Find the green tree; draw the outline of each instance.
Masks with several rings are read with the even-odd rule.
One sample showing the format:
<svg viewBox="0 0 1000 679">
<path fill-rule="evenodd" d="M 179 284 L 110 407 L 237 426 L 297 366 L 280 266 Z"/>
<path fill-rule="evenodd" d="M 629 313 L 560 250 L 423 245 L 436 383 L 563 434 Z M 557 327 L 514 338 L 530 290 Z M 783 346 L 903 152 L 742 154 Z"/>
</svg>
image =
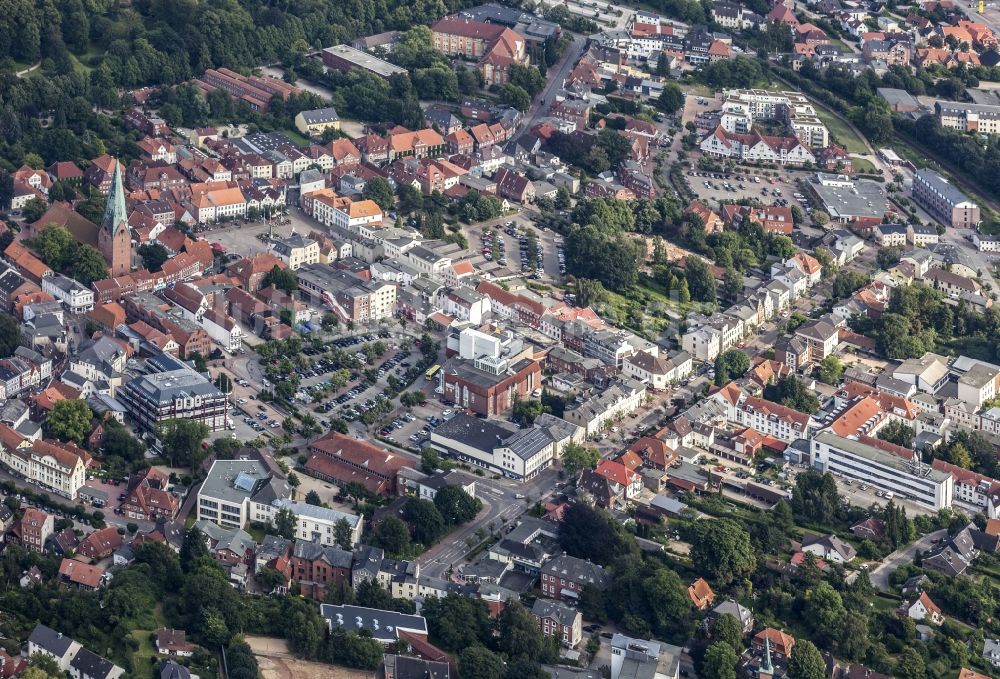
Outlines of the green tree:
<svg viewBox="0 0 1000 679">
<path fill-rule="evenodd" d="M 829 472 L 822 474 L 814 470 L 808 470 L 798 474 L 792 493 L 792 501 L 791 505 L 795 515 L 809 521 L 821 524 L 831 524 L 834 520 L 836 511 L 839 504 L 839 496 L 834 478 Z"/>
<path fill-rule="evenodd" d="M 133 436 L 122 426 L 113 420 L 109 420 L 106 424 L 105 434 L 102 446 L 103 451 L 106 456 L 117 456 L 128 462 L 141 461 L 146 447 L 137 438 Z"/>
<path fill-rule="evenodd" d="M 846 613 L 840 594 L 827 582 L 821 582 L 815 587 L 805 592 L 804 618 L 817 639 L 824 643 L 839 638 Z"/>
<path fill-rule="evenodd" d="M 342 518 L 335 523 L 334 530 L 334 540 L 341 548 L 347 551 L 353 550 L 354 538 L 351 527 L 347 520 Z"/>
<path fill-rule="evenodd" d="M 737 349 L 730 349 L 717 356 L 715 364 L 715 384 L 718 386 L 723 386 L 733 379 L 743 376 L 750 368 L 750 360 L 746 353 Z"/>
<path fill-rule="evenodd" d="M 291 295 L 297 290 L 297 281 L 295 273 L 288 269 L 275 265 L 265 278 L 263 282 L 264 288 L 271 285 Z"/>
<path fill-rule="evenodd" d="M 487 642 L 494 644 L 494 628 L 485 601 L 461 596 L 450 592 L 446 597 L 440 598 L 432 597 L 425 600 L 422 613 L 426 620 L 431 641 L 444 650 L 456 653 L 466 648 Z"/>
<path fill-rule="evenodd" d="M 388 554 L 394 556 L 400 556 L 408 554 L 410 547 L 410 534 L 407 525 L 398 518 L 390 516 L 380 522 L 375 528 L 372 539 L 372 544 L 381 548 Z"/>
<path fill-rule="evenodd" d="M 39 259 L 55 271 L 64 272 L 71 263 L 72 256 L 77 244 L 71 233 L 61 225 L 53 223 L 45 225 L 34 239 L 29 243 L 38 255 Z"/>
<path fill-rule="evenodd" d="M 638 549 L 633 537 L 623 530 L 621 526 L 613 522 L 602 510 L 593 508 L 583 503 L 572 504 L 565 513 L 560 532 L 560 544 L 567 554 L 592 561 L 601 565 L 607 565 L 619 558 L 630 553 L 635 553 Z"/>
<path fill-rule="evenodd" d="M 545 410 L 540 401 L 536 400 L 530 400 L 520 399 L 515 402 L 512 411 L 512 420 L 522 427 L 527 427 L 533 424 L 536 418 L 542 414 Z"/>
<path fill-rule="evenodd" d="M 500 100 L 503 104 L 517 109 L 522 112 L 527 111 L 531 104 L 531 95 L 520 86 L 508 83 L 501 88 L 499 95 Z"/>
<path fill-rule="evenodd" d="M 310 505 L 317 506 L 321 506 L 322 502 L 318 493 L 314 489 L 307 492 L 305 498 L 305 502 Z"/>
<path fill-rule="evenodd" d="M 22 209 L 21 213 L 26 223 L 32 224 L 40 220 L 45 213 L 48 207 L 44 201 L 37 198 L 31 198 Z"/>
<path fill-rule="evenodd" d="M 161 243 L 150 243 L 142 246 L 138 249 L 138 253 L 143 261 L 143 266 L 148 270 L 152 272 L 159 272 L 162 266 L 171 257 L 169 252 Z M 222 90 L 216 90 L 219 92 L 225 92 Z"/>
<path fill-rule="evenodd" d="M 705 679 L 737 679 L 736 668 L 738 659 L 734 649 L 724 642 L 714 642 L 706 648 L 702 669 L 699 675 Z"/>
<path fill-rule="evenodd" d="M 925 679 L 926 675 L 925 663 L 920 654 L 911 646 L 907 646 L 902 651 L 897 662 L 895 675 L 901 679 Z"/>
<path fill-rule="evenodd" d="M 421 468 L 424 473 L 429 474 L 434 474 L 438 469 L 448 470 L 453 467 L 452 463 L 442 458 L 434 448 L 429 446 L 421 449 Z"/>
<path fill-rule="evenodd" d="M 64 674 L 60 668 L 58 662 L 49 654 L 35 652 L 28 657 L 28 667 L 36 669 L 52 677 L 60 677 Z"/>
<path fill-rule="evenodd" d="M 907 448 L 912 448 L 915 435 L 915 429 L 897 420 L 892 420 L 880 428 L 877 435 L 879 439 Z M 962 446 L 961 450 L 965 453 L 964 457 L 967 461 L 967 452 Z M 955 447 L 956 449 L 963 445 L 959 442 Z M 952 462 L 958 464 L 953 458 Z"/>
<path fill-rule="evenodd" d="M 282 508 L 275 514 L 274 525 L 277 535 L 285 538 L 291 540 L 296 538 L 297 519 L 290 509 Z"/>
<path fill-rule="evenodd" d="M 718 618 L 712 626 L 711 631 L 712 639 L 718 641 L 727 643 L 732 648 L 738 651 L 743 648 L 743 631 L 739 621 L 733 614 L 725 613 Z"/>
<path fill-rule="evenodd" d="M 581 471 L 595 467 L 600 459 L 600 454 L 598 450 L 593 448 L 587 448 L 580 444 L 575 442 L 571 442 L 564 447 L 562 455 L 562 462 L 564 471 L 569 478 L 575 479 Z"/>
<path fill-rule="evenodd" d="M 820 405 L 819 400 L 815 393 L 809 390 L 803 382 L 793 375 L 789 375 L 780 379 L 776 382 L 766 385 L 764 389 L 764 398 L 781 404 L 807 414 L 817 414 Z"/>
<path fill-rule="evenodd" d="M 674 571 L 663 568 L 659 568 L 642 582 L 642 591 L 645 595 L 645 601 L 651 612 L 651 622 L 655 631 L 662 635 L 669 635 L 681 631 L 685 624 L 690 610 L 690 600 L 687 594 L 687 590 L 680 578 Z"/>
<path fill-rule="evenodd" d="M 505 663 L 502 657 L 479 644 L 462 649 L 458 665 L 461 676 L 465 679 L 504 679 L 506 674 Z"/>
<path fill-rule="evenodd" d="M 110 274 L 102 254 L 97 249 L 89 245 L 82 245 L 75 249 L 72 264 L 69 269 L 70 276 L 88 288 L 95 281 L 106 279 Z"/>
<path fill-rule="evenodd" d="M 92 426 L 93 413 L 84 400 L 66 399 L 57 402 L 53 408 L 47 421 L 49 433 L 63 441 L 72 441 L 79 445 L 91 430 Z"/>
<path fill-rule="evenodd" d="M 516 600 L 512 599 L 507 601 L 497 620 L 499 635 L 497 642 L 498 648 L 508 658 L 524 658 L 534 661 L 545 662 L 554 661 L 557 655 L 545 636 L 539 633 L 538 624 L 528 609 Z"/>
<path fill-rule="evenodd" d="M 845 368 L 839 358 L 832 354 L 825 357 L 820 361 L 817 372 L 819 379 L 826 384 L 835 385 L 839 384 Z"/>
<path fill-rule="evenodd" d="M 170 460 L 171 466 L 188 465 L 193 471 L 201 463 L 207 452 L 202 445 L 209 433 L 208 427 L 203 423 L 194 420 L 180 419 L 169 419 L 161 423 L 158 427 L 158 435 L 163 445 L 164 454 Z"/>
<path fill-rule="evenodd" d="M 376 203 L 384 210 L 389 210 L 395 205 L 395 196 L 392 187 L 386 179 L 380 176 L 376 176 L 366 182 L 362 194 L 363 198 L 372 200 Z"/>
<path fill-rule="evenodd" d="M 687 256 L 684 275 L 692 300 L 709 303 L 715 302 L 717 297 L 716 282 L 713 274 L 707 263 L 702 259 L 696 256 Z"/>
<path fill-rule="evenodd" d="M 806 639 L 799 639 L 793 647 L 788 664 L 788 679 L 826 679 L 826 664 L 820 652 L 812 642 Z"/>
<path fill-rule="evenodd" d="M 657 108 L 666 113 L 672 114 L 684 107 L 684 94 L 676 83 L 670 81 L 664 85 L 663 89 L 656 102 Z"/>
<path fill-rule="evenodd" d="M 185 571 L 191 571 L 195 566 L 197 561 L 204 557 L 209 557 L 209 553 L 205 536 L 199 529 L 191 527 L 185 534 L 180 554 L 180 562 Z"/>
<path fill-rule="evenodd" d="M 413 540 L 426 546 L 434 544 L 445 532 L 445 520 L 433 502 L 412 498 L 406 504 L 403 511 L 403 517 L 409 526 Z"/>
<path fill-rule="evenodd" d="M 756 559 L 747 531 L 732 519 L 724 518 L 697 522 L 695 529 L 698 536 L 691 550 L 692 561 L 699 572 L 706 573 L 721 584 L 726 585 L 750 575 L 756 567 Z"/>
<path fill-rule="evenodd" d="M 450 485 L 444 487 L 436 493 L 433 501 L 444 520 L 446 524 L 453 526 L 464 524 L 474 519 L 482 506 L 482 502 L 466 493 L 460 486 Z"/>
</svg>

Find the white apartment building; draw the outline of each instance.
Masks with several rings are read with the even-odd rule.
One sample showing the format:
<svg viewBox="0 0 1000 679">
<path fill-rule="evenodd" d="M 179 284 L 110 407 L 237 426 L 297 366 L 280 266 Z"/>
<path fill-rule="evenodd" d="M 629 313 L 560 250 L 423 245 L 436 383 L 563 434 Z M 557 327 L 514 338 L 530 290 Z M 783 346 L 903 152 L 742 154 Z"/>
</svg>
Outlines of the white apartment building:
<svg viewBox="0 0 1000 679">
<path fill-rule="evenodd" d="M 814 148 L 824 148 L 829 146 L 829 132 L 817 115 L 814 107 L 805 96 L 797 92 L 748 89 L 728 91 L 722 108 L 723 112 L 720 124 L 727 132 L 750 133 L 755 119 L 781 120 L 790 126 L 798 138 L 807 146 Z"/>
<path fill-rule="evenodd" d="M 961 400 L 978 408 L 985 402 L 994 399 L 997 394 L 997 383 L 1000 378 L 1000 371 L 995 367 L 982 363 L 976 363 L 964 374 L 958 378 L 958 386 L 957 397 Z"/>
<path fill-rule="evenodd" d="M 273 515 L 283 509 L 290 511 L 296 518 L 296 526 L 295 535 L 297 539 L 307 540 L 327 546 L 336 546 L 336 526 L 341 521 L 345 521 L 350 528 L 352 545 L 357 545 L 360 541 L 363 528 L 363 521 L 361 516 L 328 508 L 316 506 L 283 498 L 272 502 Z"/>
<path fill-rule="evenodd" d="M 701 362 L 711 362 L 721 353 L 722 333 L 712 326 L 704 325 L 688 330 L 682 337 L 681 345 L 684 351 L 688 353 Z"/>
<path fill-rule="evenodd" d="M 743 426 L 752 427 L 761 434 L 771 436 L 787 443 L 806 437 L 815 424 L 811 416 L 788 407 L 762 398 L 749 396 L 733 384 L 719 391 L 711 397 L 723 404 L 727 408 L 727 421 Z"/>
<path fill-rule="evenodd" d="M 294 271 L 305 265 L 319 263 L 320 255 L 319 243 L 315 240 L 293 232 L 289 237 L 276 241 L 272 247 L 273 253 L 277 256 L 287 265 L 290 270 Z"/>
<path fill-rule="evenodd" d="M 60 302 L 73 314 L 81 314 L 93 310 L 95 302 L 94 292 L 80 283 L 59 273 L 55 273 L 51 276 L 44 277 L 41 283 L 42 291 L 51 295 Z"/>
<path fill-rule="evenodd" d="M 657 390 L 663 390 L 689 376 L 693 370 L 693 361 L 690 353 L 683 351 L 677 352 L 673 355 L 668 357 L 657 356 L 645 351 L 640 351 L 624 360 L 622 369 L 625 374 L 645 384 L 650 388 Z"/>
<path fill-rule="evenodd" d="M 952 503 L 954 482 L 951 475 L 922 463 L 915 452 L 912 462 L 859 441 L 838 436 L 830 431 L 822 431 L 811 440 L 811 456 L 813 465 L 818 471 L 831 473 L 859 482 L 864 482 L 884 491 L 889 491 L 902 498 L 907 498 L 933 510 L 949 508 Z"/>
<path fill-rule="evenodd" d="M 646 390 L 642 383 L 630 379 L 617 382 L 604 391 L 591 397 L 575 408 L 564 412 L 563 419 L 584 428 L 588 437 L 594 436 L 602 432 L 604 428 L 620 418 L 637 410 L 645 398 Z"/>
<path fill-rule="evenodd" d="M 68 446 L 43 440 L 33 441 L 30 447 L 10 448 L 6 445 L 0 445 L 0 463 L 14 474 L 37 484 L 61 496 L 74 500 L 78 491 L 86 482 L 86 464 L 80 454 L 76 453 Z"/>
<path fill-rule="evenodd" d="M 934 459 L 931 465 L 933 469 L 951 475 L 953 482 L 953 500 L 971 506 L 983 508 L 988 518 L 1000 518 L 1000 481 L 985 476 L 943 461 L 939 459 Z"/>
<path fill-rule="evenodd" d="M 216 460 L 198 492 L 196 509 L 198 520 L 207 520 L 227 528 L 243 528 L 249 521 L 266 522 L 272 518 L 273 502 L 291 497 L 291 488 L 285 479 L 273 476 L 262 462 L 255 460 Z"/>
<path fill-rule="evenodd" d="M 244 334 L 238 323 L 229 315 L 213 309 L 205 313 L 202 319 L 201 325 L 208 335 L 225 350 L 231 352 L 238 351 L 242 346 Z"/>
</svg>

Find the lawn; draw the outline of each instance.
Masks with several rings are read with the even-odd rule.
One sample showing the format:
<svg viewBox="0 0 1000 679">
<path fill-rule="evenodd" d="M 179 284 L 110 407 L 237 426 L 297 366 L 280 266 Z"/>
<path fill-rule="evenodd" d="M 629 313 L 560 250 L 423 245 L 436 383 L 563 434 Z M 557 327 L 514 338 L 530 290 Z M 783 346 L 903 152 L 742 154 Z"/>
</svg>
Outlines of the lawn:
<svg viewBox="0 0 1000 679">
<path fill-rule="evenodd" d="M 852 158 L 853 169 L 855 173 L 878 174 L 877 170 L 873 163 L 872 163 L 866 159 L 860 158 Z"/>
<path fill-rule="evenodd" d="M 158 658 L 155 647 L 151 639 L 152 630 L 133 630 L 131 633 L 132 638 L 139 643 L 138 649 L 133 654 L 133 666 L 137 674 L 149 674 L 146 668 L 150 668 Z"/>
<path fill-rule="evenodd" d="M 829 111 L 817 105 L 815 107 L 819 117 L 828 128 L 832 137 L 850 153 L 861 153 L 863 154 L 869 152 L 863 140 L 848 127 L 841 119 L 836 117 Z"/>
</svg>

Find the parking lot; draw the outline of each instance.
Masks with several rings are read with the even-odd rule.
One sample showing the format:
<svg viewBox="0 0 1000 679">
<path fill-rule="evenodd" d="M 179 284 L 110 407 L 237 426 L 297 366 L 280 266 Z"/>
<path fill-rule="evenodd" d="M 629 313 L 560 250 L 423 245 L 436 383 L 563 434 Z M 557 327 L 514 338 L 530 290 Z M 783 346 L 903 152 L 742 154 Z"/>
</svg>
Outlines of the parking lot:
<svg viewBox="0 0 1000 679">
<path fill-rule="evenodd" d="M 738 171 L 727 174 L 719 172 L 706 172 L 698 170 L 687 171 L 685 178 L 692 191 L 713 209 L 717 208 L 721 201 L 735 202 L 742 199 L 758 200 L 763 205 L 776 205 L 784 207 L 798 206 L 803 212 L 811 211 L 811 206 L 795 183 L 795 179 L 787 174 L 782 174 L 777 178 L 755 174 L 752 170 Z"/>
<path fill-rule="evenodd" d="M 467 234 L 470 250 L 477 252 L 486 262 L 494 262 L 509 269 L 512 274 L 520 274 L 538 279 L 548 279 L 558 282 L 565 273 L 565 264 L 562 258 L 562 238 L 557 233 L 536 226 L 526 213 L 467 227 Z M 532 251 L 527 236 L 529 229 L 535 233 L 537 247 Z"/>
</svg>

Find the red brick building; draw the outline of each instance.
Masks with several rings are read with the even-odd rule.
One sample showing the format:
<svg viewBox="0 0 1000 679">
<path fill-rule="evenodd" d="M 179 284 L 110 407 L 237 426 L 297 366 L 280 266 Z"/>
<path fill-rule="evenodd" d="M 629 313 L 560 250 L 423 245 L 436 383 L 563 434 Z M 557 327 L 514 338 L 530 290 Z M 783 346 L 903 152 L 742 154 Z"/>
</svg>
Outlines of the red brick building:
<svg viewBox="0 0 1000 679">
<path fill-rule="evenodd" d="M 98 248 L 109 265 L 109 272 L 112 277 L 128 274 L 132 267 L 132 251 L 131 230 L 128 223 L 122 178 L 121 164 L 115 161 L 112 177 L 112 183 L 106 206 L 103 220 L 98 233 Z"/>
<path fill-rule="evenodd" d="M 84 538 L 77 549 L 79 555 L 95 560 L 102 559 L 112 555 L 123 543 L 122 537 L 118 532 L 117 527 L 111 526 L 95 531 Z"/>
<path fill-rule="evenodd" d="M 121 503 L 121 508 L 126 518 L 148 521 L 154 521 L 158 519 L 172 520 L 179 509 L 179 503 L 178 498 L 166 490 L 168 479 L 163 473 L 151 467 L 146 472 L 131 476 L 125 500 Z"/>
<path fill-rule="evenodd" d="M 14 533 L 20 538 L 21 545 L 27 550 L 40 553 L 44 551 L 46 541 L 54 529 L 54 521 L 52 516 L 43 511 L 29 507 L 24 512 L 20 521 L 15 527 Z"/>
<path fill-rule="evenodd" d="M 305 467 L 307 472 L 312 476 L 342 485 L 354 482 L 359 483 L 371 492 L 380 495 L 389 496 L 397 493 L 396 480 L 399 470 L 403 467 L 413 467 L 413 463 L 409 460 L 391 452 L 366 442 L 336 432 L 332 432 L 310 444 L 308 450 L 312 454 Z"/>
<path fill-rule="evenodd" d="M 516 400 L 529 398 L 533 391 L 541 387 L 541 363 L 537 360 L 525 358 L 497 373 L 477 367 L 470 362 L 457 361 L 445 368 L 442 373 L 443 377 L 444 398 L 455 404 L 474 413 L 489 416 L 500 414 L 512 408 Z"/>
<path fill-rule="evenodd" d="M 331 582 L 344 586 L 350 586 L 353 557 L 352 553 L 335 546 L 324 546 L 319 543 L 297 540 L 291 558 L 291 567 L 292 577 L 299 582 L 302 594 L 323 601 L 327 584 Z"/>
</svg>

